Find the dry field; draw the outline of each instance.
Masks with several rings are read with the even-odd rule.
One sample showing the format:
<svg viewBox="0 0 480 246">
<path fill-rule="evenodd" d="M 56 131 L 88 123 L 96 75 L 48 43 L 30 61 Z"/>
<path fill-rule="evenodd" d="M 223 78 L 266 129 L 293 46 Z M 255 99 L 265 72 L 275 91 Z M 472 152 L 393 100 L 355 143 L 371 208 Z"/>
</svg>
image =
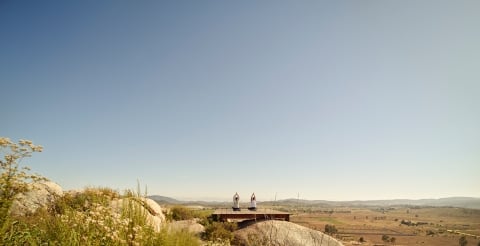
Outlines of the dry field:
<svg viewBox="0 0 480 246">
<path fill-rule="evenodd" d="M 366 241 L 360 245 L 434 245 L 438 246 L 447 245 L 459 245 L 459 240 L 461 234 L 465 234 L 469 245 L 479 245 L 480 241 L 480 210 L 457 208 L 427 207 L 400 207 L 378 208 L 363 208 L 336 207 L 332 208 L 325 208 L 311 209 L 307 212 L 295 212 L 291 217 L 292 222 L 314 229 L 324 231 L 326 224 L 334 225 L 338 230 L 337 237 L 343 240 L 345 245 L 358 245 L 358 242 L 361 237 Z M 381 239 L 384 234 L 390 237 L 395 237 L 395 243 L 385 242 Z"/>
</svg>

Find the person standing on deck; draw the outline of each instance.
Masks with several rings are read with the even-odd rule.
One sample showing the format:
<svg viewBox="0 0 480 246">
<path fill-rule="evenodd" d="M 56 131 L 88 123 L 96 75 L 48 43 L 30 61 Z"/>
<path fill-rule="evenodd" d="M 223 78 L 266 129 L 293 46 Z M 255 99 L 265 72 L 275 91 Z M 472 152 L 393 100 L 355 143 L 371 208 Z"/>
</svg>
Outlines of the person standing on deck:
<svg viewBox="0 0 480 246">
<path fill-rule="evenodd" d="M 240 211 L 239 202 L 239 198 L 240 198 L 237 192 L 236 192 L 234 196 L 233 197 L 233 205 L 232 209 L 235 211 Z"/>
<path fill-rule="evenodd" d="M 251 201 L 250 206 L 248 209 L 250 210 L 254 210 L 255 212 L 256 208 L 256 198 L 254 192 L 251 197 Z"/>
</svg>

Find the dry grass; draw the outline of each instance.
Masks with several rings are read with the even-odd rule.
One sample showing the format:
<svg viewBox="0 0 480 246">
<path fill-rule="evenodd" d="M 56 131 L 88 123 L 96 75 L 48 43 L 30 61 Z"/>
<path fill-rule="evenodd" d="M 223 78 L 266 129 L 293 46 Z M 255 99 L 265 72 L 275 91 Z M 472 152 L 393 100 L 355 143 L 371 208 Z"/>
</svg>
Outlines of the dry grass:
<svg viewBox="0 0 480 246">
<path fill-rule="evenodd" d="M 457 245 L 462 233 L 480 236 L 480 210 L 456 208 L 417 208 L 395 207 L 384 209 L 354 208 L 343 207 L 345 208 L 333 208 L 333 213 L 322 211 L 299 213 L 291 216 L 291 221 L 317 230 L 324 230 L 326 224 L 333 224 L 338 228 L 339 232 L 337 236 L 345 241 L 345 245 L 355 245 L 361 236 L 367 241 L 361 245 L 370 245 L 381 244 L 390 245 L 393 243 L 386 243 L 382 241 L 382 236 L 385 235 L 396 238 L 395 245 Z M 476 245 L 480 242 L 480 237 L 467 236 L 468 245 Z M 402 220 L 415 222 L 422 222 L 418 225 L 414 226 L 409 226 L 400 223 Z"/>
</svg>

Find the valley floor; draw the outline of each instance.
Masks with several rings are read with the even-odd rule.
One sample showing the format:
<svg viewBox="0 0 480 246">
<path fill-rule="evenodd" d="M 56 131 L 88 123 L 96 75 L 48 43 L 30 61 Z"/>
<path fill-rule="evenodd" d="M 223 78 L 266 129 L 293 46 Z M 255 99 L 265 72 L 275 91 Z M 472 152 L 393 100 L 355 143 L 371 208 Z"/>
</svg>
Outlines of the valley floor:
<svg viewBox="0 0 480 246">
<path fill-rule="evenodd" d="M 343 241 L 345 245 L 358 245 L 360 241 L 364 241 L 361 245 L 434 245 L 438 246 L 449 245 L 458 245 L 461 235 L 465 236 L 469 245 L 477 245 L 480 241 L 480 210 L 459 208 L 425 207 L 416 207 L 412 208 L 404 207 L 378 208 L 360 208 L 336 207 L 332 208 L 312 209 L 294 212 L 291 218 L 292 222 L 317 230 L 323 231 L 326 224 L 333 225 L 337 228 L 338 232 L 336 236 Z M 381 238 L 385 239 L 389 239 L 388 243 Z"/>
</svg>

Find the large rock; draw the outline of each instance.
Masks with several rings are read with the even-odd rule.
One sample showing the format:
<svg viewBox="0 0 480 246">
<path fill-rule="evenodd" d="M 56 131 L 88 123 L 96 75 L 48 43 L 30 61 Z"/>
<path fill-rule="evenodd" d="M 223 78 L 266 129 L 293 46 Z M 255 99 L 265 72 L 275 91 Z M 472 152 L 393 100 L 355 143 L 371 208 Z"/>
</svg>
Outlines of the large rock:
<svg viewBox="0 0 480 246">
<path fill-rule="evenodd" d="M 129 202 L 138 205 L 137 209 L 138 208 L 142 214 L 146 214 L 147 223 L 151 225 L 155 231 L 159 232 L 166 220 L 161 208 L 159 204 L 152 200 L 148 198 L 125 198 L 123 199 L 119 199 L 111 201 L 111 207 L 120 214 L 122 212 L 123 206 Z"/>
<path fill-rule="evenodd" d="M 48 205 L 56 199 L 63 196 L 63 189 L 57 184 L 53 182 L 49 181 L 44 182 L 36 183 L 31 184 L 29 192 L 23 193 L 17 195 L 15 200 L 12 205 L 10 212 L 13 215 L 22 216 L 35 213 L 38 208 L 44 207 Z"/>
<path fill-rule="evenodd" d="M 270 221 L 259 222 L 239 230 L 235 232 L 235 236 L 241 245 L 278 245 L 301 246 L 342 246 L 343 244 L 339 241 L 321 232 L 298 225 L 290 222 L 270 220 Z"/>
</svg>

